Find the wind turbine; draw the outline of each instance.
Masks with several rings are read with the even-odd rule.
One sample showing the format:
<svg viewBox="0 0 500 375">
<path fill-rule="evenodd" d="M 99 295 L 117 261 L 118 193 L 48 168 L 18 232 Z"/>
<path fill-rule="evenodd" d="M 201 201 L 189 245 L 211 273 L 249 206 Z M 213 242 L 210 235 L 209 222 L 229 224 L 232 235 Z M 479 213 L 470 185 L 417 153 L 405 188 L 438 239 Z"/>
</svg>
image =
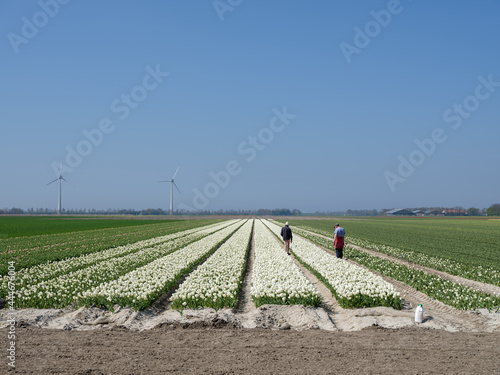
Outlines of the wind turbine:
<svg viewBox="0 0 500 375">
<path fill-rule="evenodd" d="M 61 181 L 63 180 L 67 182 L 69 182 L 63 178 L 62 175 L 62 162 L 61 164 L 59 177 L 56 179 L 48 183 L 47 185 L 49 185 L 57 181 L 59 181 L 59 186 L 58 201 L 58 205 L 57 214 L 60 215 L 61 213 Z"/>
<path fill-rule="evenodd" d="M 171 183 L 170 202 L 170 210 L 169 214 L 172 215 L 173 213 L 173 187 L 175 186 L 176 189 L 181 193 L 176 184 L 174 180 L 178 172 L 180 167 L 178 167 L 171 180 L 162 181 L 158 181 L 161 183 L 165 182 L 169 182 Z"/>
</svg>

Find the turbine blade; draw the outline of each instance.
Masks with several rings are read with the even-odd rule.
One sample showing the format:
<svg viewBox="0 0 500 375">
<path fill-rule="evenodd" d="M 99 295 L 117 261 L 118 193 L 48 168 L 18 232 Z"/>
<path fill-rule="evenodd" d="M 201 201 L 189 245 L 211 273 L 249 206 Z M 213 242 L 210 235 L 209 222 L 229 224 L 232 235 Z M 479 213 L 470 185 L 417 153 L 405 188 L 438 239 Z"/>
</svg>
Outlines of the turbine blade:
<svg viewBox="0 0 500 375">
<path fill-rule="evenodd" d="M 173 178 L 171 179 L 174 180 L 175 178 L 175 177 L 177 174 L 180 168 L 179 166 L 174 174 Z"/>
<path fill-rule="evenodd" d="M 47 185 L 49 185 L 59 180 L 59 178 L 56 179 L 48 183 Z"/>
<path fill-rule="evenodd" d="M 179 192 L 181 194 L 180 190 L 179 189 L 175 183 L 176 182 L 171 181 L 173 182 L 173 184 Z"/>
<path fill-rule="evenodd" d="M 60 178 L 63 180 L 71 186 L 73 186 L 73 187 L 75 186 L 64 178 L 62 177 Z"/>
</svg>

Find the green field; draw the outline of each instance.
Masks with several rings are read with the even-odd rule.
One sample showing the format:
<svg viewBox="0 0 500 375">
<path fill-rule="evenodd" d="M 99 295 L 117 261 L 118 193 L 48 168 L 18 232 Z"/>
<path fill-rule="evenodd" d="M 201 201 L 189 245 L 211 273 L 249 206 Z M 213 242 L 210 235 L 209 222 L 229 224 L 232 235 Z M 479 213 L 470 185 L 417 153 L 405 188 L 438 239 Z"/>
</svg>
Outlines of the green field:
<svg viewBox="0 0 500 375">
<path fill-rule="evenodd" d="M 219 221 L 215 219 L 181 220 L 133 220 L 96 218 L 78 219 L 37 217 L 1 217 L 2 229 L 7 233 L 17 233 L 18 237 L 0 239 L 0 275 L 7 273 L 7 261 L 15 261 L 17 269 L 29 267 L 51 261 L 57 261 L 86 254 L 90 254 L 113 247 L 120 246 L 209 224 Z"/>
<path fill-rule="evenodd" d="M 99 229 L 124 227 L 165 222 L 165 220 L 155 220 L 127 218 L 87 217 L 65 217 L 43 216 L 0 216 L 0 239 L 7 238 L 48 234 L 63 233 Z M 178 221 L 169 219 L 168 221 Z"/>
<path fill-rule="evenodd" d="M 361 219 L 347 218 L 315 220 L 290 220 L 290 225 L 308 228 L 333 236 L 335 222 L 339 222 L 346 231 L 347 242 L 350 235 L 351 236 L 380 245 L 386 245 L 417 252 L 435 257 L 454 260 L 463 263 L 500 269 L 500 221 L 496 220 L 464 218 L 403 218 L 371 217 Z"/>
</svg>

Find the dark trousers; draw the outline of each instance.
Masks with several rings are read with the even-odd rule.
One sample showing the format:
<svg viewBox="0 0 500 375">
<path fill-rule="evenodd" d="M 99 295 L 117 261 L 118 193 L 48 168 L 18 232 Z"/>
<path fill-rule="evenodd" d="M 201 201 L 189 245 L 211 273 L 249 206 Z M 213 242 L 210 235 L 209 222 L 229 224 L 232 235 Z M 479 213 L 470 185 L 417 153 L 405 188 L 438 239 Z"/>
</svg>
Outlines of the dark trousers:
<svg viewBox="0 0 500 375">
<path fill-rule="evenodd" d="M 342 259 L 343 257 L 343 248 L 339 249 L 335 249 L 336 251 L 336 257 Z"/>
</svg>

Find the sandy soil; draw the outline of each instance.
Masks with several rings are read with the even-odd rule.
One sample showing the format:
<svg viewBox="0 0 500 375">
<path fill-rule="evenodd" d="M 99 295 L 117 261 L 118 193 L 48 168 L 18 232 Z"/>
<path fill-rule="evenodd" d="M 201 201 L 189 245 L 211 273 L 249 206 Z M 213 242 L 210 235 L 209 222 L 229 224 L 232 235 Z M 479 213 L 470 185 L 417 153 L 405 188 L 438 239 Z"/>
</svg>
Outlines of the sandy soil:
<svg viewBox="0 0 500 375">
<path fill-rule="evenodd" d="M 500 367 L 500 333 L 451 333 L 440 330 L 411 329 L 393 330 L 370 328 L 356 332 L 329 332 L 321 330 L 279 331 L 260 329 L 226 329 L 203 328 L 186 329 L 163 326 L 147 331 L 134 332 L 126 329 L 114 328 L 110 330 L 76 331 L 59 331 L 31 328 L 18 328 L 18 337 L 15 370 L 8 370 L 4 373 L 34 374 L 359 374 L 403 373 L 410 374 L 498 374 Z M 0 335 L 5 338 L 7 332 L 3 328 Z"/>
<path fill-rule="evenodd" d="M 449 374 L 500 374 L 500 314 L 486 311 L 451 314 L 447 310 L 427 309 L 422 324 L 415 323 L 412 306 L 405 301 L 405 308 L 401 311 L 380 307 L 376 308 L 345 310 L 334 304 L 331 309 L 296 306 L 267 305 L 239 310 L 185 310 L 182 315 L 160 304 L 141 312 L 121 308 L 113 313 L 95 308 L 40 310 L 28 309 L 17 312 L 16 343 L 16 374 L 166 374 L 294 374 L 395 373 L 422 374 L 430 373 Z M 8 348 L 8 323 L 0 317 L 0 341 L 3 347 Z M 4 363 L 0 364 L 0 374 L 11 370 L 4 355 Z"/>
</svg>

